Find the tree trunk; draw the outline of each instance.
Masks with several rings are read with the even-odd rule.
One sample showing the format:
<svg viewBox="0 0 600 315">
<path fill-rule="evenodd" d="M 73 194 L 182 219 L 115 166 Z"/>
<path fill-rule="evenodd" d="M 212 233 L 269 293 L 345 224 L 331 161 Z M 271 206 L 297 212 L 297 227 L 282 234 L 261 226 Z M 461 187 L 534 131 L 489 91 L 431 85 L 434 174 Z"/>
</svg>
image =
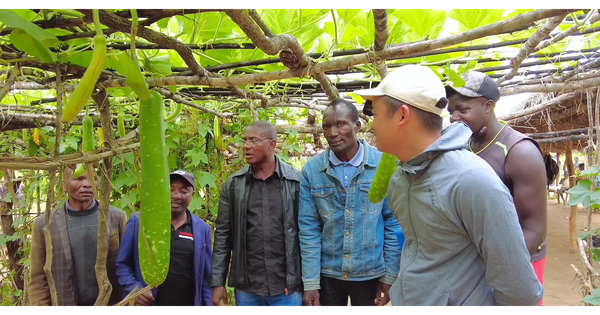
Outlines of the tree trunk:
<svg viewBox="0 0 600 315">
<path fill-rule="evenodd" d="M 0 219 L 3 233 L 8 236 L 13 236 L 16 232 L 13 226 L 13 217 L 10 211 L 13 207 L 14 202 L 16 201 L 15 186 L 16 183 L 12 183 L 12 171 L 4 168 L 4 173 L 5 183 L 2 183 L 4 193 L 0 197 Z M 23 257 L 21 251 L 21 243 L 17 240 L 7 241 L 6 245 L 9 261 L 9 266 L 11 271 L 15 271 L 14 281 L 17 289 L 22 290 L 24 289 L 23 267 L 19 262 Z M 3 201 L 7 193 L 11 193 L 12 201 L 10 204 Z"/>
</svg>

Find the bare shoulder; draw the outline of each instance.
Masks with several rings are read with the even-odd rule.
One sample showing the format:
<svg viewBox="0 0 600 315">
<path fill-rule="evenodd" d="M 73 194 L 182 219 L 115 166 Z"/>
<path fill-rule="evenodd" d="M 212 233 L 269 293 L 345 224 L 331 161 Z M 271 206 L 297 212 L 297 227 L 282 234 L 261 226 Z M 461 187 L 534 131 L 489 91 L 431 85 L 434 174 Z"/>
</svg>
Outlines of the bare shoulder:
<svg viewBox="0 0 600 315">
<path fill-rule="evenodd" d="M 515 144 L 508 153 L 505 164 L 507 174 L 510 178 L 536 176 L 545 176 L 545 166 L 542 154 L 536 145 L 531 141 L 525 139 Z"/>
</svg>

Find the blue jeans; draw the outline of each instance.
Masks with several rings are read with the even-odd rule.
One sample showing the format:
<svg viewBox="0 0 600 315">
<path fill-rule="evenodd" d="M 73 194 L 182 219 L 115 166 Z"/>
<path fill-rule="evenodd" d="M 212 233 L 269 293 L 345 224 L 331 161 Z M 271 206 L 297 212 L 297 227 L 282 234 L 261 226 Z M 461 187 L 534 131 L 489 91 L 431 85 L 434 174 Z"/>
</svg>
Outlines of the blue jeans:
<svg viewBox="0 0 600 315">
<path fill-rule="evenodd" d="M 273 296 L 264 296 L 235 289 L 234 293 L 236 306 L 302 306 L 302 292 L 294 292 L 288 294 L 290 295 L 281 294 Z"/>
</svg>

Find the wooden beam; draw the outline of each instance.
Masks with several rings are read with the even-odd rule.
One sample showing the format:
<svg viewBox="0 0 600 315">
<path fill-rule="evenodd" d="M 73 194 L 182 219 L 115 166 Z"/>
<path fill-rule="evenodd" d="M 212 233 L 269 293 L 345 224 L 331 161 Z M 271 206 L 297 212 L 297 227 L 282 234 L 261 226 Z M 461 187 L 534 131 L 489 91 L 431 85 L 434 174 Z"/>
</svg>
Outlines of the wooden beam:
<svg viewBox="0 0 600 315">
<path fill-rule="evenodd" d="M 576 238 L 576 226 L 577 206 L 570 206 L 569 227 L 569 239 L 570 249 L 572 253 L 575 253 L 577 249 Z M 572 146 L 572 142 L 567 142 L 565 162 L 566 162 L 569 181 L 570 187 L 574 187 L 576 183 L 576 178 L 572 177 L 574 172 L 573 167 Z"/>
<path fill-rule="evenodd" d="M 574 93 L 564 94 L 542 103 L 519 111 L 498 117 L 499 120 L 509 121 L 514 120 L 521 117 L 531 115 L 542 111 L 553 106 L 567 103 L 576 97 L 581 97 L 581 92 L 572 92 Z"/>
</svg>

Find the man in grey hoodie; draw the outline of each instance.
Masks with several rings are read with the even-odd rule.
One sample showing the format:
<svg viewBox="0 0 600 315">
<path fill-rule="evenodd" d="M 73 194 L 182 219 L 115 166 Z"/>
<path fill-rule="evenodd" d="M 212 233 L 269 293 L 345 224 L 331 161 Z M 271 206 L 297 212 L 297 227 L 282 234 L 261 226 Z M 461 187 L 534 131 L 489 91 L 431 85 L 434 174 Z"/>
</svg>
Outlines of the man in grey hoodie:
<svg viewBox="0 0 600 315">
<path fill-rule="evenodd" d="M 543 288 L 535 276 L 509 191 L 487 163 L 465 148 L 472 133 L 468 126 L 458 121 L 442 131 L 442 111 L 447 104 L 444 86 L 432 70 L 424 66 L 406 65 L 390 73 L 375 89 L 354 91 L 367 100 L 366 112 L 372 111 L 374 118 L 371 128 L 376 135 L 378 150 L 398 156 L 400 166 L 389 181 L 388 196 L 390 207 L 403 229 L 405 240 L 400 263 L 400 274 L 390 291 L 392 305 L 536 305 L 543 295 Z"/>
</svg>

